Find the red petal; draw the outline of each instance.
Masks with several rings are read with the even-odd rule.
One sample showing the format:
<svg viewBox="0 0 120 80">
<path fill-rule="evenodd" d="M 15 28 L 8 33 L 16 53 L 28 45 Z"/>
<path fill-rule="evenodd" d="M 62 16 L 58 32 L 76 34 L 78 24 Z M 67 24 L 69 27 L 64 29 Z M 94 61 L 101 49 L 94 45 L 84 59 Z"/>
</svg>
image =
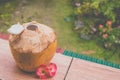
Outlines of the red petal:
<svg viewBox="0 0 120 80">
<path fill-rule="evenodd" d="M 47 67 L 49 74 L 50 78 L 51 77 L 55 76 L 57 68 L 56 64 L 52 63 L 50 63 Z"/>
<path fill-rule="evenodd" d="M 46 65 L 40 65 L 36 70 L 36 75 L 42 79 L 47 79 L 48 77 L 48 72 L 46 68 Z"/>
</svg>

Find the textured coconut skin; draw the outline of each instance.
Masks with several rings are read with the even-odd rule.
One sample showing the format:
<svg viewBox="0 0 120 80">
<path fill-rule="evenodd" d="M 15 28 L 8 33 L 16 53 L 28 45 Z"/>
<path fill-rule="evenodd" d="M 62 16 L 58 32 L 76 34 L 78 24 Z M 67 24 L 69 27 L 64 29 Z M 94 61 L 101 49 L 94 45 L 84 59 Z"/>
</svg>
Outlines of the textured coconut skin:
<svg viewBox="0 0 120 80">
<path fill-rule="evenodd" d="M 46 65 L 49 64 L 55 53 L 56 52 L 57 40 L 55 40 L 55 41 L 49 44 L 48 47 L 41 52 L 39 53 L 20 53 L 15 50 L 11 45 L 12 44 L 9 44 L 10 46 L 11 51 L 14 58 L 19 68 L 23 70 L 23 71 L 30 72 L 34 72 L 39 65 L 44 64 Z"/>
</svg>

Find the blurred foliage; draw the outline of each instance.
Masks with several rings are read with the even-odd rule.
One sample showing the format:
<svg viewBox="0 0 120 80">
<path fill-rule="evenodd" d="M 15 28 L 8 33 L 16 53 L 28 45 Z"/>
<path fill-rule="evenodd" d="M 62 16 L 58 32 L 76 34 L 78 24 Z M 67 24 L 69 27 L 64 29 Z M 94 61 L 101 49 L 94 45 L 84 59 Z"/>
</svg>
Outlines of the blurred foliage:
<svg viewBox="0 0 120 80">
<path fill-rule="evenodd" d="M 7 28 L 7 26 L 10 26 L 11 25 L 10 20 L 11 20 L 11 16 L 12 16 L 16 8 L 16 6 L 15 8 L 17 0 L 0 0 L 0 21 L 1 27 L 0 25 L 1 31 L 1 32 L 5 32 L 5 30 L 3 30 Z M 4 27 L 4 28 L 3 28 L 3 27 Z"/>
<path fill-rule="evenodd" d="M 95 23 L 95 24 L 99 22 L 101 23 L 105 23 L 107 21 L 105 20 L 110 20 L 116 24 L 119 24 L 120 22 L 119 17 L 120 19 L 119 11 L 120 13 L 120 0 L 114 0 L 116 1 L 112 0 L 79 0 L 80 5 L 81 4 L 80 6 L 75 8 L 75 14 L 78 15 L 84 19 L 89 19 L 90 23 L 91 21 L 91 17 L 94 17 L 93 23 Z M 72 0 L 77 2 L 79 1 L 77 0 Z"/>
<path fill-rule="evenodd" d="M 83 21 L 85 25 L 81 31 L 82 33 L 86 33 L 88 34 L 92 32 L 92 35 L 95 36 L 100 39 L 101 43 L 103 43 L 103 45 L 107 48 L 115 48 L 119 46 L 120 46 L 120 29 L 117 27 L 120 26 L 120 0 L 72 0 L 73 4 L 74 2 L 75 8 L 74 6 L 75 12 L 75 17 L 78 21 L 79 20 Z M 99 26 L 101 23 L 103 27 L 101 28 L 99 28 Z M 78 4 L 79 2 L 80 6 L 75 5 Z M 93 33 L 92 30 L 97 31 Z M 110 22 L 111 24 L 109 25 L 108 23 Z"/>
<path fill-rule="evenodd" d="M 108 37 L 110 42 L 115 44 L 120 45 L 120 28 L 112 28 L 114 29 L 110 31 L 107 33 L 111 36 Z"/>
<path fill-rule="evenodd" d="M 115 28 L 112 27 L 112 22 L 111 21 L 107 21 L 106 25 L 102 25 L 102 24 L 99 25 L 99 29 L 98 33 L 100 33 L 98 35 L 100 39 L 100 42 L 103 43 L 104 47 L 107 48 L 116 49 L 119 45 L 120 47 L 120 28 L 117 27 Z"/>
</svg>

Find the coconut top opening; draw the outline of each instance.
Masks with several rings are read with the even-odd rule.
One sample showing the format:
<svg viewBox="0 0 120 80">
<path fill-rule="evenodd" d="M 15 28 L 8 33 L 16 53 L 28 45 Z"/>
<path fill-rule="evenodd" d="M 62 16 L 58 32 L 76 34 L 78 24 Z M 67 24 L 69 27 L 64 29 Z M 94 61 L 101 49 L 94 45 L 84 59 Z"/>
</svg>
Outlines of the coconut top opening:
<svg viewBox="0 0 120 80">
<path fill-rule="evenodd" d="M 24 30 L 21 34 L 15 36 L 11 35 L 10 36 L 9 41 L 11 46 L 17 51 L 21 53 L 39 53 L 41 52 L 49 46 L 49 44 L 50 44 L 55 41 L 56 37 L 55 33 L 53 29 L 43 24 L 38 23 L 34 23 L 30 22 L 29 23 L 25 23 L 23 24 Z"/>
<path fill-rule="evenodd" d="M 38 29 L 38 26 L 34 25 L 29 25 L 28 24 L 27 29 L 30 30 L 34 31 Z"/>
</svg>

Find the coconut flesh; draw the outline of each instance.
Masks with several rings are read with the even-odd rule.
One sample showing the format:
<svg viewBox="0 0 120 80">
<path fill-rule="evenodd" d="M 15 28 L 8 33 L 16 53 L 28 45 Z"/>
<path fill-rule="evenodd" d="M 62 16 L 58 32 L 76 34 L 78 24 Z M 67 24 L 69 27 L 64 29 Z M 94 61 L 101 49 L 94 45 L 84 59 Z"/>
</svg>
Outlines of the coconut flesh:
<svg viewBox="0 0 120 80">
<path fill-rule="evenodd" d="M 21 26 L 16 26 L 18 27 L 16 28 L 14 28 L 10 27 L 12 28 L 7 31 L 11 34 L 9 38 L 9 42 L 12 47 L 17 51 L 20 53 L 39 53 L 41 52 L 48 47 L 49 44 L 55 41 L 56 37 L 55 32 L 49 27 L 45 25 L 35 22 L 36 23 L 32 22 L 27 23 L 23 24 L 22 27 L 23 28 L 20 28 Z M 21 29 L 17 29 L 18 28 L 19 28 Z"/>
</svg>

